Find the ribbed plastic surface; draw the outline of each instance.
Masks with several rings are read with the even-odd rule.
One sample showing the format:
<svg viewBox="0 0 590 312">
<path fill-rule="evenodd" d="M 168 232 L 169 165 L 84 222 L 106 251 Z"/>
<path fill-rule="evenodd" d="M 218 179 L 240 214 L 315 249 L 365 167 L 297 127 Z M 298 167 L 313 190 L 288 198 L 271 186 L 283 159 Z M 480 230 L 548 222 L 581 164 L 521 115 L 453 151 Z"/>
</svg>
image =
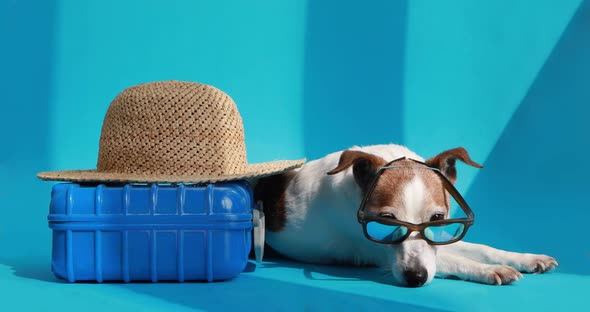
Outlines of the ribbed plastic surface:
<svg viewBox="0 0 590 312">
<path fill-rule="evenodd" d="M 234 277 L 244 269 L 251 248 L 252 206 L 251 187 L 245 182 L 211 184 L 204 186 L 166 185 L 84 186 L 76 184 L 63 183 L 53 186 L 48 225 L 53 231 L 52 270 L 57 276 L 70 282 L 81 281 L 153 281 L 181 281 L 198 280 L 207 281 L 222 280 Z"/>
</svg>

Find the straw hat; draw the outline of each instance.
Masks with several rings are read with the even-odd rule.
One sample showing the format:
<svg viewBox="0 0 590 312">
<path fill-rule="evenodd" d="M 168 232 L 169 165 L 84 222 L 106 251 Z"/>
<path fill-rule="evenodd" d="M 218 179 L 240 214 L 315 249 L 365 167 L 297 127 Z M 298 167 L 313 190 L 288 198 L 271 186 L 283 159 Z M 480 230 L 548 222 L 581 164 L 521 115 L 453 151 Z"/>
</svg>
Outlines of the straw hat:
<svg viewBox="0 0 590 312">
<path fill-rule="evenodd" d="M 56 171 L 38 173 L 38 177 L 44 180 L 87 182 L 97 181 L 126 182 L 169 182 L 200 183 L 232 180 L 276 174 L 302 165 L 306 160 L 286 160 L 255 164 L 247 163 L 242 119 L 233 100 L 226 94 L 215 87 L 198 83 L 175 81 L 163 81 L 138 85 L 126 89 L 113 100 L 105 116 L 100 139 L 97 169 Z"/>
</svg>

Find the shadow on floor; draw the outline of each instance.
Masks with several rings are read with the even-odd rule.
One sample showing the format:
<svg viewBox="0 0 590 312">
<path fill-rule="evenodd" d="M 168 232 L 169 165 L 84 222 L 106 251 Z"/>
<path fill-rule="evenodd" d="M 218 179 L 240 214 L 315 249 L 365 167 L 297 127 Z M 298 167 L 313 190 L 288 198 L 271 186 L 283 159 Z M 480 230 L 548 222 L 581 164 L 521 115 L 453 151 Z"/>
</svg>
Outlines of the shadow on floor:
<svg viewBox="0 0 590 312">
<path fill-rule="evenodd" d="M 398 302 L 395 298 L 388 300 L 372 297 L 371 293 L 358 289 L 357 293 L 317 287 L 268 278 L 263 278 L 245 273 L 230 281 L 211 283 L 157 284 L 128 284 L 119 286 L 136 292 L 153 296 L 175 303 L 189 307 L 209 311 L 225 311 L 238 309 L 243 310 L 270 311 L 373 311 L 384 308 L 402 311 L 442 311 L 426 307 Z M 319 268 L 313 267 L 312 269 L 304 270 L 303 274 L 309 279 L 316 280 L 326 280 L 346 282 L 347 278 L 356 281 L 362 274 L 351 277 L 335 278 L 314 277 Z M 337 276 L 342 273 L 335 269 L 326 268 L 319 269 L 324 274 L 333 273 Z M 276 264 L 279 268 L 283 264 Z M 270 268 L 266 264 L 264 268 Z"/>
<path fill-rule="evenodd" d="M 45 261 L 34 261 L 34 259 L 19 260 L 17 259 L 0 259 L 0 264 L 6 265 L 12 269 L 15 276 L 46 282 L 65 283 L 59 279 L 51 272 L 50 263 L 50 258 Z"/>
<path fill-rule="evenodd" d="M 267 262 L 260 267 L 264 269 L 273 268 L 289 268 L 302 270 L 304 277 L 309 280 L 326 281 L 340 281 L 344 282 L 349 281 L 369 281 L 386 285 L 393 286 L 391 274 L 380 268 L 374 267 L 358 267 L 343 265 L 320 265 L 300 263 L 282 259 L 278 259 L 279 262 Z"/>
</svg>

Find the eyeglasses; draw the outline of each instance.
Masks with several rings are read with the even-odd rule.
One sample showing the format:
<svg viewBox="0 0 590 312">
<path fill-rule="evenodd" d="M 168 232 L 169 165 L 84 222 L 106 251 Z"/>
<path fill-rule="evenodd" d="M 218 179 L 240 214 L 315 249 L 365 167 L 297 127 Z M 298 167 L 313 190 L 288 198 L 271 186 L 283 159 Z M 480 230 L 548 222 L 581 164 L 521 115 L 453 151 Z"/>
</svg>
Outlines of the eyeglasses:
<svg viewBox="0 0 590 312">
<path fill-rule="evenodd" d="M 442 245 L 454 243 L 462 239 L 465 235 L 468 229 L 474 222 L 474 214 L 467 203 L 450 181 L 446 177 L 442 172 L 436 168 L 431 167 L 424 163 L 410 158 L 402 157 L 388 163 L 379 169 L 372 181 L 365 196 L 362 201 L 357 214 L 358 222 L 362 225 L 365 236 L 372 241 L 383 244 L 398 244 L 408 238 L 412 232 L 416 231 L 421 233 L 423 239 L 432 245 Z M 432 221 L 416 224 L 378 216 L 365 216 L 365 207 L 378 182 L 379 178 L 386 170 L 396 168 L 413 168 L 433 171 L 440 177 L 444 187 L 456 201 L 465 213 L 467 217 Z M 408 160 L 413 162 L 417 165 L 395 165 L 403 160 Z"/>
</svg>

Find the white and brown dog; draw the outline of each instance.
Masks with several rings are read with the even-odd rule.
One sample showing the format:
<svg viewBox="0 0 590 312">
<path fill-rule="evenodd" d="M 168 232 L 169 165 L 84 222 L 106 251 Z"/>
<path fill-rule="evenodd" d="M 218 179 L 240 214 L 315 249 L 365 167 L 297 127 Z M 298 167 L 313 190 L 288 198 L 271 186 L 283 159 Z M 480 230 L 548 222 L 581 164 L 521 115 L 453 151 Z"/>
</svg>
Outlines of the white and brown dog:
<svg viewBox="0 0 590 312">
<path fill-rule="evenodd" d="M 435 246 L 427 243 L 418 232 L 413 232 L 406 240 L 396 245 L 378 244 L 367 239 L 357 221 L 357 210 L 369 183 L 378 169 L 389 161 L 402 157 L 423 161 L 430 166 L 439 169 L 453 184 L 456 179 L 455 163 L 458 159 L 469 165 L 480 168 L 479 164 L 472 161 L 464 148 L 457 148 L 446 151 L 425 161 L 419 156 L 405 147 L 399 145 L 389 144 L 353 148 L 330 154 L 320 159 L 309 162 L 300 168 L 278 175 L 260 179 L 255 188 L 255 199 L 263 202 L 266 219 L 266 243 L 283 256 L 302 262 L 322 264 L 344 263 L 362 266 L 371 265 L 381 266 L 392 273 L 393 282 L 398 285 L 414 287 L 425 285 L 435 277 L 454 278 L 489 284 L 509 284 L 522 278 L 521 273 L 541 273 L 549 271 L 558 265 L 555 259 L 545 255 L 527 254 L 504 251 L 485 246 L 460 241 L 452 244 Z M 366 208 L 371 214 L 400 220 L 416 224 L 449 217 L 449 206 L 448 197 L 440 179 L 433 171 L 408 167 L 382 174 L 372 194 L 380 199 L 373 201 Z"/>
</svg>

